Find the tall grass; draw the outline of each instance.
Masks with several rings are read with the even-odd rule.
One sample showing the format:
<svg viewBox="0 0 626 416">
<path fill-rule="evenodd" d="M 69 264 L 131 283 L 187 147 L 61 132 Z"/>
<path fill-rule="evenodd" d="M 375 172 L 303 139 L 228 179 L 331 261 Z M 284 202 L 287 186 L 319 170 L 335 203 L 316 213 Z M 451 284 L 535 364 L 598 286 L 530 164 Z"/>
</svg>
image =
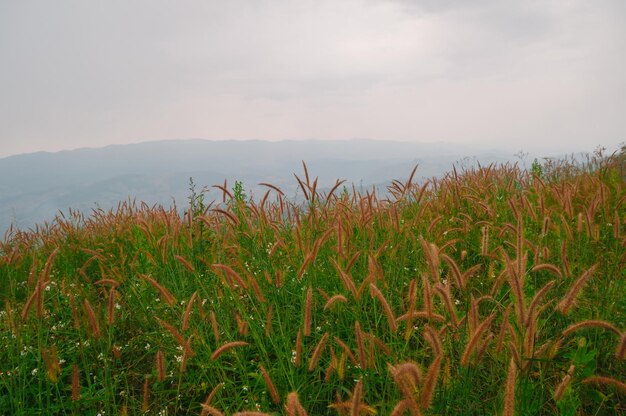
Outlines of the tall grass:
<svg viewBox="0 0 626 416">
<path fill-rule="evenodd" d="M 259 201 L 247 201 L 240 185 L 232 191 L 220 184 L 222 204 L 205 206 L 197 194 L 183 218 L 175 210 L 124 202 L 112 211 L 94 210 L 89 216 L 73 211 L 31 231 L 12 230 L 0 247 L 0 414 L 285 414 L 289 415 L 442 414 L 618 414 L 626 412 L 626 278 L 624 266 L 626 259 L 624 154 L 607 156 L 597 153 L 581 163 L 550 161 L 527 172 L 514 165 L 468 167 L 419 184 L 412 180 L 393 181 L 386 198 L 374 191 L 350 192 L 340 181 L 324 195 L 304 165 L 304 177 L 295 176 L 307 202 L 302 206 L 289 201 L 276 185 L 263 184 L 269 190 Z"/>
</svg>

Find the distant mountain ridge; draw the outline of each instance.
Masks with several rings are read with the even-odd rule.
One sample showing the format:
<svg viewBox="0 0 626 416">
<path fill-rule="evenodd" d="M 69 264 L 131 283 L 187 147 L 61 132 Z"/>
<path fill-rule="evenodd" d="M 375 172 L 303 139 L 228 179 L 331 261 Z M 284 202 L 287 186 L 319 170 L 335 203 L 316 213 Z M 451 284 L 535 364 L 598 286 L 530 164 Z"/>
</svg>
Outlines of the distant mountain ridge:
<svg viewBox="0 0 626 416">
<path fill-rule="evenodd" d="M 423 178 L 439 175 L 451 168 L 452 164 L 469 155 L 485 163 L 513 160 L 513 155 L 487 151 L 471 154 L 471 148 L 442 143 L 419 143 L 360 140 L 333 141 L 317 140 L 269 142 L 256 140 L 246 141 L 214 141 L 198 139 L 164 141 L 71 150 L 52 153 L 41 152 L 12 156 L 0 159 L 0 232 L 4 232 L 11 223 L 20 228 L 28 228 L 52 218 L 60 211 L 66 212 L 70 208 L 88 211 L 96 206 L 107 210 L 130 197 L 152 204 L 171 205 L 175 200 L 179 207 L 187 204 L 189 177 L 193 178 L 198 187 L 222 184 L 226 178 L 231 187 L 235 180 L 243 182 L 249 194 L 258 195 L 261 191 L 256 184 L 263 182 L 269 182 L 278 186 L 290 197 L 296 197 L 297 189 L 293 175 L 302 173 L 301 160 L 306 161 L 310 174 L 319 178 L 320 189 L 332 186 L 336 179 L 344 179 L 360 187 L 383 186 L 393 179 L 406 177 L 415 165 L 419 165 L 416 177 Z M 209 193 L 209 199 L 221 197 L 216 189 Z"/>
</svg>

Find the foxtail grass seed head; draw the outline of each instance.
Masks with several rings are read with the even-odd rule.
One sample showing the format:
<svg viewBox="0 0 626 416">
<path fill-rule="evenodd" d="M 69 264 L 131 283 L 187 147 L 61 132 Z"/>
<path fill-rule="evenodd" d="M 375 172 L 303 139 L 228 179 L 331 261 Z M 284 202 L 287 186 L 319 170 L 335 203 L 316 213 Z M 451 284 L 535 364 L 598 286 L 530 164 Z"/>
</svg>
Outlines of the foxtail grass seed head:
<svg viewBox="0 0 626 416">
<path fill-rule="evenodd" d="M 468 365 L 471 355 L 476 348 L 482 335 L 489 327 L 489 326 L 495 317 L 495 313 L 493 313 L 480 324 L 470 338 L 466 346 L 461 359 L 461 365 L 465 366 Z"/>
<path fill-rule="evenodd" d="M 100 337 L 100 330 L 98 322 L 94 311 L 88 299 L 84 299 L 83 305 L 90 325 L 92 336 L 96 339 Z"/>
<path fill-rule="evenodd" d="M 302 346 L 302 333 L 300 328 L 299 327 L 296 337 L 296 344 L 295 351 L 293 359 L 293 362 L 296 367 L 299 367 L 301 362 Z"/>
<path fill-rule="evenodd" d="M 458 288 L 462 290 L 465 289 L 466 282 L 464 281 L 463 276 L 457 263 L 451 257 L 446 254 L 441 254 L 441 258 L 445 261 L 449 268 L 456 284 Z"/>
<path fill-rule="evenodd" d="M 201 403 L 202 410 L 200 414 L 202 416 L 224 416 L 224 413 L 220 411 L 216 408 L 207 404 Z"/>
<path fill-rule="evenodd" d="M 270 377 L 269 374 L 263 365 L 261 363 L 260 368 L 260 370 L 266 385 L 270 393 L 270 395 L 274 403 L 274 404 L 278 404 L 280 401 L 280 397 L 277 391 L 275 386 Z"/>
<path fill-rule="evenodd" d="M 374 283 L 370 283 L 370 289 L 373 297 L 377 299 L 380 303 L 387 318 L 391 332 L 397 332 L 397 327 L 394 315 L 392 310 L 389 304 L 386 299 L 382 293 Z"/>
<path fill-rule="evenodd" d="M 242 337 L 247 335 L 249 330 L 249 326 L 248 322 L 244 319 L 243 320 L 237 311 L 235 314 L 235 316 L 239 333 Z"/>
<path fill-rule="evenodd" d="M 555 401 L 559 401 L 562 399 L 565 392 L 568 386 L 570 385 L 575 367 L 574 365 L 571 365 L 568 371 L 565 376 L 561 380 L 555 391 L 553 396 Z"/>
<path fill-rule="evenodd" d="M 142 411 L 146 413 L 149 409 L 150 402 L 149 401 L 149 377 L 145 375 L 144 379 L 143 388 L 143 394 Z"/>
<path fill-rule="evenodd" d="M 350 410 L 350 416 L 359 416 L 360 412 L 361 403 L 362 397 L 362 389 L 363 387 L 361 378 L 356 383 L 353 391 L 352 398 L 352 402 Z"/>
<path fill-rule="evenodd" d="M 212 401 L 215 396 L 224 385 L 223 381 L 222 383 L 217 384 L 206 398 L 205 402 L 201 404 L 202 409 L 200 415 L 203 416 L 224 416 L 222 412 L 215 408 L 211 406 Z"/>
<path fill-rule="evenodd" d="M 241 347 L 249 345 L 250 344 L 244 341 L 233 341 L 224 344 L 218 348 L 212 353 L 211 358 L 212 360 L 216 360 L 219 356 L 228 351 L 234 348 Z"/>
<path fill-rule="evenodd" d="M 583 229 L 584 220 L 583 217 L 583 213 L 581 212 L 582 213 L 578 213 L 577 218 L 577 228 L 576 230 L 578 234 L 582 233 Z"/>
<path fill-rule="evenodd" d="M 325 305 L 323 309 L 326 310 L 330 308 L 336 303 L 338 302 L 347 303 L 347 298 L 344 296 L 340 294 L 336 294 L 329 298 Z"/>
<path fill-rule="evenodd" d="M 361 368 L 364 369 L 367 367 L 367 360 L 361 328 L 359 321 L 355 321 L 355 338 L 357 343 L 358 351 L 359 363 Z"/>
<path fill-rule="evenodd" d="M 266 337 L 270 337 L 272 326 L 273 309 L 274 305 L 270 305 L 270 307 L 267 314 L 265 324 L 265 335 Z"/>
<path fill-rule="evenodd" d="M 169 290 L 160 284 L 153 278 L 147 275 L 141 275 L 140 273 L 139 277 L 147 281 L 151 285 L 158 291 L 165 302 L 170 306 L 174 306 L 176 303 L 176 299 Z"/>
<path fill-rule="evenodd" d="M 192 295 L 189 301 L 188 302 L 185 312 L 183 316 L 183 320 L 181 328 L 184 332 L 185 331 L 189 328 L 189 321 L 191 313 L 194 303 L 197 298 L 198 293 L 197 291 L 192 294 Z"/>
<path fill-rule="evenodd" d="M 77 364 L 73 364 L 72 368 L 71 389 L 71 396 L 73 401 L 78 401 L 80 398 L 80 380 L 79 369 Z"/>
<path fill-rule="evenodd" d="M 315 368 L 325 347 L 329 335 L 326 331 L 320 340 L 315 347 L 310 360 L 308 368 L 308 371 L 313 371 Z"/>
<path fill-rule="evenodd" d="M 623 395 L 626 395 L 626 383 L 623 382 L 614 378 L 603 376 L 593 376 L 585 379 L 583 381 L 584 384 L 589 384 L 594 385 L 599 387 L 604 386 L 615 389 L 615 390 Z"/>
<path fill-rule="evenodd" d="M 42 356 L 43 356 L 46 368 L 46 373 L 47 377 L 51 382 L 55 383 L 58 381 L 58 377 L 61 371 L 56 345 L 54 345 L 48 349 L 42 347 Z"/>
<path fill-rule="evenodd" d="M 574 283 L 568 292 L 563 299 L 559 303 L 556 308 L 558 311 L 564 315 L 568 314 L 576 299 L 578 295 L 587 281 L 593 274 L 597 268 L 599 264 L 594 264 L 594 265 L 581 274 L 581 275 Z"/>
<path fill-rule="evenodd" d="M 481 237 L 481 255 L 485 256 L 488 254 L 489 250 L 489 229 L 486 225 L 481 228 L 482 239 Z"/>
<path fill-rule="evenodd" d="M 213 332 L 214 338 L 216 343 L 220 341 L 220 333 L 219 326 L 217 320 L 216 315 L 214 311 L 211 311 L 209 316 L 210 318 L 211 325 Z"/>
<path fill-rule="evenodd" d="M 420 406 L 422 409 L 426 409 L 430 408 L 437 381 L 439 374 L 442 359 L 442 355 L 437 355 L 434 360 L 429 367 L 426 377 L 423 384 L 421 393 Z"/>
<path fill-rule="evenodd" d="M 165 359 L 164 354 L 162 350 L 158 350 L 156 354 L 155 361 L 155 365 L 157 372 L 157 379 L 161 382 L 165 380 Z"/>
<path fill-rule="evenodd" d="M 427 325 L 424 331 L 423 337 L 430 343 L 431 347 L 436 355 L 443 355 L 443 345 L 440 337 L 438 332 L 434 328 L 429 325 Z"/>
<path fill-rule="evenodd" d="M 551 280 L 545 285 L 536 293 L 531 302 L 528 308 L 526 316 L 525 326 L 528 328 L 536 324 L 535 321 L 537 317 L 535 314 L 536 309 L 539 303 L 543 297 L 550 289 L 556 282 L 555 280 Z"/>
<path fill-rule="evenodd" d="M 494 333 L 490 332 L 484 339 L 481 343 L 481 344 L 478 348 L 476 356 L 476 362 L 480 362 L 489 345 L 495 336 Z"/>
<path fill-rule="evenodd" d="M 31 309 L 33 304 L 36 300 L 39 293 L 39 285 L 38 285 L 29 298 L 24 307 L 21 315 L 22 321 L 26 321 L 27 318 L 30 310 Z"/>
<path fill-rule="evenodd" d="M 182 264 L 188 271 L 193 273 L 195 270 L 195 269 L 191 263 L 181 255 L 175 255 L 174 258 Z"/>
<path fill-rule="evenodd" d="M 518 368 L 515 360 L 511 358 L 509 365 L 505 387 L 504 398 L 504 407 L 503 416 L 514 416 L 515 412 L 515 388 L 517 380 L 517 374 Z"/>
<path fill-rule="evenodd" d="M 407 410 L 411 410 L 411 400 L 406 398 L 401 400 L 394 406 L 390 415 L 391 416 L 401 416 L 405 414 Z M 414 415 L 421 416 L 421 414 L 418 407 L 415 408 L 417 409 L 410 414 Z"/>
<path fill-rule="evenodd" d="M 342 340 L 335 336 L 334 339 L 335 343 L 342 349 L 346 357 L 348 357 L 353 365 L 357 365 L 359 361 L 356 358 L 348 346 Z"/>
<path fill-rule="evenodd" d="M 195 356 L 195 353 L 191 347 L 190 342 L 184 338 L 182 334 L 172 325 L 164 321 L 157 317 L 154 317 L 156 321 L 167 330 L 178 343 L 180 347 L 184 349 L 188 356 L 192 357 Z"/>
<path fill-rule="evenodd" d="M 571 325 L 562 332 L 562 336 L 566 337 L 567 336 L 576 331 L 583 328 L 595 327 L 604 329 L 616 333 L 617 335 L 621 335 L 619 329 L 609 322 L 600 320 L 586 320 Z"/>
<path fill-rule="evenodd" d="M 301 404 L 299 400 L 297 392 L 290 392 L 287 397 L 285 407 L 286 412 L 288 416 L 308 416 L 307 412 Z"/>
<path fill-rule="evenodd" d="M 305 337 L 311 336 L 312 316 L 312 309 L 313 297 L 312 288 L 310 285 L 306 293 L 305 305 L 304 314 L 304 325 L 303 323 L 304 328 L 303 333 Z"/>
</svg>

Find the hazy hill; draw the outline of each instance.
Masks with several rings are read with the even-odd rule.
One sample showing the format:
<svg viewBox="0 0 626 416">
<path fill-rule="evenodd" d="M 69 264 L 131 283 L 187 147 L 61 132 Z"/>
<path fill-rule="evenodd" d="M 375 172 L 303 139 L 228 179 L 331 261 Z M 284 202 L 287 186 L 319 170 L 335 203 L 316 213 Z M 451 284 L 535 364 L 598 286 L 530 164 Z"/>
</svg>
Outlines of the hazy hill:
<svg viewBox="0 0 626 416">
<path fill-rule="evenodd" d="M 321 188 L 332 186 L 336 178 L 343 179 L 360 187 L 378 186 L 382 188 L 390 179 L 406 177 L 415 164 L 419 164 L 418 177 L 430 177 L 448 170 L 453 163 L 468 155 L 485 163 L 513 159 L 513 154 L 492 153 L 448 144 L 427 144 L 365 140 L 337 141 L 284 141 L 280 142 L 244 141 L 173 140 L 127 145 L 114 145 L 101 148 L 89 148 L 51 153 L 43 152 L 19 155 L 0 159 L 0 232 L 4 232 L 11 222 L 23 229 L 52 218 L 60 210 L 66 211 L 69 207 L 87 211 L 95 207 L 107 209 L 128 198 L 169 205 L 175 200 L 180 207 L 187 203 L 189 176 L 200 187 L 223 183 L 226 178 L 231 186 L 235 180 L 243 181 L 249 193 L 254 195 L 261 191 L 255 186 L 260 182 L 269 182 L 281 187 L 289 197 L 296 197 L 296 184 L 292 173 L 302 174 L 301 160 L 305 160 L 312 176 L 319 176 Z M 215 189 L 209 193 L 209 198 L 219 198 L 219 192 Z"/>
</svg>

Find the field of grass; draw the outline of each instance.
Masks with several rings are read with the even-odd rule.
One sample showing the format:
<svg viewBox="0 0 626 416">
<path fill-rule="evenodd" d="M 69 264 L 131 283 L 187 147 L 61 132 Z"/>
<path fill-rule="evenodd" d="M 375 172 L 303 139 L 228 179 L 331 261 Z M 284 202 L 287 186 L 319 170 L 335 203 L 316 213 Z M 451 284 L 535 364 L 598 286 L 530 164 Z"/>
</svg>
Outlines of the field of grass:
<svg viewBox="0 0 626 416">
<path fill-rule="evenodd" d="M 89 216 L 73 212 L 31 232 L 14 231 L 0 246 L 0 414 L 163 415 L 187 414 L 218 415 L 484 415 L 611 415 L 626 414 L 626 224 L 625 162 L 623 153 L 608 157 L 597 153 L 581 163 L 566 160 L 533 165 L 530 172 L 511 165 L 455 169 L 443 177 L 419 184 L 394 181 L 385 200 L 372 192 L 361 194 L 339 182 L 333 191 L 321 194 L 307 171 L 297 179 L 307 202 L 297 205 L 288 201 L 279 189 L 267 184 L 267 193 L 260 201 L 248 201 L 240 184 L 231 190 L 224 185 L 211 189 L 223 203 L 205 206 L 202 192 L 191 191 L 188 212 L 182 217 L 174 210 L 127 203 L 110 212 L 94 211 Z"/>
</svg>

